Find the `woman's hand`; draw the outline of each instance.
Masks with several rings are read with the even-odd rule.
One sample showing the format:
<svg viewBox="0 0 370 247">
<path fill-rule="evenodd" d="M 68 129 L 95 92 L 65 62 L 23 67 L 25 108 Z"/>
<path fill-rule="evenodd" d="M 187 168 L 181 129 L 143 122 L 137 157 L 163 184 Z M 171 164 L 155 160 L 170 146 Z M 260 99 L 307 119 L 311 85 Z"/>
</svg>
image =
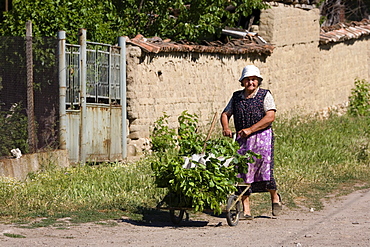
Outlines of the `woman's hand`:
<svg viewBox="0 0 370 247">
<path fill-rule="evenodd" d="M 223 128 L 222 132 L 223 136 L 227 136 L 231 138 L 232 138 L 232 132 L 229 127 L 229 120 L 231 116 L 231 115 L 226 112 L 223 112 L 221 115 L 220 122 L 221 120 L 222 130 Z"/>
<path fill-rule="evenodd" d="M 232 131 L 229 129 L 224 129 L 222 132 L 224 136 L 228 136 L 228 137 L 232 138 Z"/>
<path fill-rule="evenodd" d="M 245 138 L 251 135 L 252 133 L 257 132 L 266 128 L 274 121 L 275 117 L 275 110 L 270 110 L 266 112 L 266 114 L 260 121 L 248 128 L 243 129 L 238 132 L 238 136 L 242 138 Z"/>
<path fill-rule="evenodd" d="M 245 138 L 251 135 L 253 132 L 251 129 L 252 128 L 245 128 L 247 129 L 243 129 L 238 132 L 238 136 L 243 137 L 241 138 Z"/>
</svg>

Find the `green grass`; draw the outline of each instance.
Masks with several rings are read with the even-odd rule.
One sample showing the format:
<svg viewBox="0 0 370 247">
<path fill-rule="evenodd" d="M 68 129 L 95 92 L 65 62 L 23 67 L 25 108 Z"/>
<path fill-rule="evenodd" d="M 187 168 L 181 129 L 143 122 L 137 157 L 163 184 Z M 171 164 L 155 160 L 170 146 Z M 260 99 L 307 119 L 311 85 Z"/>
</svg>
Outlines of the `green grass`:
<svg viewBox="0 0 370 247">
<path fill-rule="evenodd" d="M 148 160 L 130 164 L 115 163 L 111 164 L 89 165 L 82 165 L 65 169 L 52 169 L 30 175 L 28 180 L 23 182 L 7 178 L 1 178 L 0 185 L 0 213 L 3 219 L 7 219 L 13 221 L 19 220 L 23 222 L 27 219 L 48 218 L 50 222 L 49 223 L 44 220 L 38 223 L 41 226 L 54 224 L 51 219 L 70 217 L 70 222 L 75 223 L 104 220 L 105 219 L 118 219 L 124 215 L 128 215 L 133 218 L 137 219 L 141 219 L 141 208 L 152 208 L 161 198 L 164 193 L 164 189 L 157 189 L 153 184 L 153 179 L 150 164 Z"/>
<path fill-rule="evenodd" d="M 154 186 L 150 162 L 152 157 L 148 156 L 137 162 L 133 163 L 85 164 L 63 169 L 51 168 L 41 172 L 30 174 L 29 179 L 21 182 L 10 178 L 0 178 L 0 215 L 4 222 L 15 222 L 25 227 L 41 227 L 52 226 L 60 229 L 69 224 L 76 224 L 84 222 L 101 222 L 105 220 L 120 219 L 123 215 L 135 220 L 146 220 L 149 214 L 160 214 L 153 209 L 166 193 L 166 189 L 159 189 Z M 304 121 L 296 119 L 286 120 L 278 120 L 274 123 L 275 139 L 275 176 L 286 207 L 295 208 L 299 207 L 320 209 L 322 205 L 322 199 L 334 193 L 339 195 L 348 193 L 356 189 L 366 188 L 370 187 L 370 157 L 369 146 L 370 135 L 369 130 L 370 122 L 366 117 L 332 116 L 328 120 L 308 119 Z M 268 193 L 256 194 L 251 197 L 253 213 L 257 214 L 269 211 L 271 206 Z M 69 218 L 61 223 L 61 218 Z"/>
<path fill-rule="evenodd" d="M 304 121 L 297 119 L 283 120 L 279 120 L 274 123 L 275 137 L 275 175 L 279 186 L 279 190 L 282 195 L 285 202 L 288 207 L 300 207 L 322 209 L 322 199 L 329 194 L 334 193 L 340 195 L 348 193 L 356 189 L 365 188 L 370 187 L 370 136 L 369 129 L 370 123 L 369 118 L 363 117 L 350 117 L 346 115 L 344 116 L 331 116 L 328 120 L 310 119 Z M 270 210 L 268 195 L 256 195 L 253 204 L 261 211 Z"/>
<path fill-rule="evenodd" d="M 17 234 L 5 233 L 3 233 L 4 236 L 12 238 L 27 238 L 25 236 Z"/>
</svg>

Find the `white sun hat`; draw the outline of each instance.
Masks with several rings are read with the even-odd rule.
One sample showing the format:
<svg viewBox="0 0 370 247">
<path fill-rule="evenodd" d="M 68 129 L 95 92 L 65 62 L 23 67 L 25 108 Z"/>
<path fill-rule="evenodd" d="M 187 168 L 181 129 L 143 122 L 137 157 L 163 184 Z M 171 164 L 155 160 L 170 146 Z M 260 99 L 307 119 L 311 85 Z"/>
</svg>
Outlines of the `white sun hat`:
<svg viewBox="0 0 370 247">
<path fill-rule="evenodd" d="M 260 70 L 254 65 L 247 65 L 247 66 L 243 68 L 241 76 L 239 80 L 241 82 L 244 78 L 252 76 L 254 76 L 258 77 L 262 80 L 263 78 L 260 73 Z"/>
</svg>

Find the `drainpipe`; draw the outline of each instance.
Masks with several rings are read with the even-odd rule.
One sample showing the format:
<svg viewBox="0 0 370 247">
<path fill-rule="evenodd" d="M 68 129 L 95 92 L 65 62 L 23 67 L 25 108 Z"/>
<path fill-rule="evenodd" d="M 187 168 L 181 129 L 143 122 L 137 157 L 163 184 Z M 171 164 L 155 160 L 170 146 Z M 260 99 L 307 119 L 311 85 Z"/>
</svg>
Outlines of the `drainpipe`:
<svg viewBox="0 0 370 247">
<path fill-rule="evenodd" d="M 65 31 L 59 31 L 57 35 L 58 39 L 58 45 L 59 75 L 59 148 L 63 150 L 67 149 L 66 148 L 66 58 L 65 54 L 66 42 L 66 35 Z"/>
<path fill-rule="evenodd" d="M 126 98 L 126 38 L 122 36 L 118 38 L 118 44 L 120 48 L 121 46 L 120 53 L 120 83 L 122 114 L 122 158 L 126 158 L 127 156 L 127 125 L 126 127 L 127 121 L 127 108 L 126 103 L 127 105 Z"/>
<path fill-rule="evenodd" d="M 86 29 L 79 29 L 79 34 L 80 56 L 80 110 L 81 114 L 80 125 L 79 150 L 79 160 L 84 163 L 86 160 L 86 124 L 86 69 L 87 71 L 86 64 L 86 52 L 87 48 L 86 37 Z"/>
</svg>

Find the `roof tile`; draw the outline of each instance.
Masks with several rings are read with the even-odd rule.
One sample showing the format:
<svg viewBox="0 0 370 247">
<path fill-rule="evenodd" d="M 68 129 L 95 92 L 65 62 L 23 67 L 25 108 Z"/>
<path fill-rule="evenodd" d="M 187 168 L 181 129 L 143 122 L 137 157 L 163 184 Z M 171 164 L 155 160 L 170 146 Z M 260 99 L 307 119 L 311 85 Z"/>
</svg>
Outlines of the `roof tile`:
<svg viewBox="0 0 370 247">
<path fill-rule="evenodd" d="M 202 44 L 198 44 L 191 42 L 182 41 L 176 42 L 172 42 L 169 40 L 163 40 L 159 37 L 147 38 L 140 34 L 135 37 L 131 39 L 127 37 L 125 42 L 139 47 L 146 52 L 150 53 L 169 52 L 183 52 L 206 53 L 236 54 L 244 54 L 255 53 L 260 54 L 271 55 L 274 48 L 273 46 L 267 43 L 260 37 L 255 33 L 250 33 L 246 32 L 245 38 L 239 39 L 232 38 L 226 44 L 220 41 L 216 41 L 208 42 L 204 41 Z"/>
<path fill-rule="evenodd" d="M 361 21 L 354 21 L 347 23 L 339 23 L 335 25 L 327 27 L 323 27 L 321 28 L 320 37 L 320 44 L 324 44 L 341 42 L 345 40 L 357 39 L 363 36 L 369 36 L 370 34 L 370 20 L 365 19 Z"/>
</svg>

